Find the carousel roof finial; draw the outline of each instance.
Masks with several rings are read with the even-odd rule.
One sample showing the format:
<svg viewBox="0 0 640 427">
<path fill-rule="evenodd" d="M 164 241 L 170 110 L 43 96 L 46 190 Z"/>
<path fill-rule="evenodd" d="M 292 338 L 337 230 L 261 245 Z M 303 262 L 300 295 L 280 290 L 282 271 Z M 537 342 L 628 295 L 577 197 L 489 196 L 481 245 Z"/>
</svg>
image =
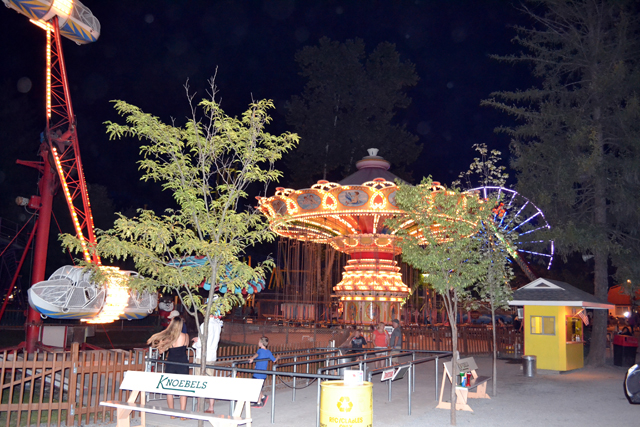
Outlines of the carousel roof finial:
<svg viewBox="0 0 640 427">
<path fill-rule="evenodd" d="M 357 171 L 353 174 L 340 181 L 340 185 L 361 185 L 366 182 L 371 181 L 377 178 L 381 178 L 387 181 L 394 182 L 398 177 L 390 172 L 388 172 L 391 165 L 389 162 L 382 157 L 378 155 L 379 150 L 376 148 L 369 148 L 367 151 L 369 155 L 356 162 Z"/>
</svg>

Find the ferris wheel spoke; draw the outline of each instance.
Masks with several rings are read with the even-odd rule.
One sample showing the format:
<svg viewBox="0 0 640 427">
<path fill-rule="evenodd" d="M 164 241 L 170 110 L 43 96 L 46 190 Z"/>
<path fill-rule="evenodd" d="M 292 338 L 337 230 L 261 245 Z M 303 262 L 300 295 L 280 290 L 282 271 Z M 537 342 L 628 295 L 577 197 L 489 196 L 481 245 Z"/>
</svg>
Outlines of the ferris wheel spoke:
<svg viewBox="0 0 640 427">
<path fill-rule="evenodd" d="M 511 191 L 511 197 L 507 206 L 510 207 L 512 206 L 515 200 L 517 193 L 515 191 Z M 502 189 L 503 188 L 500 188 L 500 192 Z"/>
<path fill-rule="evenodd" d="M 523 210 L 528 206 L 530 202 L 527 200 L 520 208 L 516 214 L 514 215 L 514 219 L 519 217 Z"/>
<path fill-rule="evenodd" d="M 517 252 L 522 253 L 526 253 L 539 256 L 551 258 L 551 255 L 540 252 L 518 249 Z"/>
<path fill-rule="evenodd" d="M 530 278 L 533 273 L 526 263 L 537 258 L 548 270 L 553 262 L 554 248 L 553 241 L 539 238 L 538 234 L 550 228 L 542 211 L 531 201 L 517 192 L 507 188 L 495 186 L 485 186 L 471 190 L 483 196 L 485 200 L 495 203 L 492 218 L 495 227 L 507 235 L 518 237 L 507 251 L 515 261 Z M 483 235 L 479 235 L 478 238 L 484 238 L 491 232 L 488 228 Z"/>
<path fill-rule="evenodd" d="M 528 223 L 539 215 L 541 215 L 541 212 L 537 212 L 536 214 L 530 217 L 526 220 L 516 226 L 513 230 L 514 231 L 518 230 L 520 227 Z"/>
<path fill-rule="evenodd" d="M 527 205 L 529 202 L 527 201 L 514 216 L 510 216 L 510 221 L 502 227 L 505 230 L 509 229 L 509 228 L 513 223 L 519 216 L 522 211 Z M 511 207 L 511 203 L 510 205 L 507 207 Z M 511 228 L 512 231 L 515 229 Z M 502 226 L 502 221 L 501 224 Z"/>
<path fill-rule="evenodd" d="M 550 228 L 548 225 L 544 225 L 539 227 L 520 233 L 518 234 L 521 236 L 523 236 L 529 234 L 545 229 L 549 229 Z"/>
<path fill-rule="evenodd" d="M 516 242 L 516 245 L 530 244 L 541 243 L 546 244 L 547 242 L 543 240 L 538 240 L 536 241 L 520 241 Z"/>
<path fill-rule="evenodd" d="M 508 208 L 509 207 L 513 206 L 514 201 L 516 200 L 516 195 L 519 194 L 514 191 L 510 190 L 508 191 L 511 193 L 511 197 L 509 199 L 509 203 L 507 203 Z M 500 188 L 498 194 L 501 194 L 502 190 L 503 192 L 504 190 L 506 195 L 506 188 Z"/>
</svg>

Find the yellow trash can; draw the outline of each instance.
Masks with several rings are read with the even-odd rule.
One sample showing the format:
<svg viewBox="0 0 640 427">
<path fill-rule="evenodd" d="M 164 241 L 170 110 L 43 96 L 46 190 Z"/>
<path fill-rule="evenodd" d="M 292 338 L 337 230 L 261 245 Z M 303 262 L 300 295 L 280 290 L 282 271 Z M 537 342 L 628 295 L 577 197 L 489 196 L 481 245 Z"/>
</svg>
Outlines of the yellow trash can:
<svg viewBox="0 0 640 427">
<path fill-rule="evenodd" d="M 372 427 L 372 382 L 365 382 L 361 385 L 345 386 L 343 381 L 326 381 L 321 383 L 320 420 L 320 427 L 339 427 L 343 426 L 358 427 Z"/>
</svg>

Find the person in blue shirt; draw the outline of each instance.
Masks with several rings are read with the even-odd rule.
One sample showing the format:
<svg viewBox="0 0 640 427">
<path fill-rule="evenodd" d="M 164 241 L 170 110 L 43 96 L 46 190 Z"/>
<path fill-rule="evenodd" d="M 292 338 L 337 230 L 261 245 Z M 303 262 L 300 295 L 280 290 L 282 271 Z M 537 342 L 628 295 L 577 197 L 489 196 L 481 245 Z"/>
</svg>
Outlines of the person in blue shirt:
<svg viewBox="0 0 640 427">
<path fill-rule="evenodd" d="M 258 345 L 258 350 L 256 354 L 249 359 L 249 363 L 253 363 L 255 359 L 255 370 L 267 370 L 269 359 L 276 364 L 280 357 L 274 357 L 271 351 L 267 349 L 269 342 L 268 337 L 264 336 L 260 338 Z M 261 392 L 257 403 L 253 404 L 252 407 L 261 408 L 267 403 L 268 397 Z M 253 378 L 266 380 L 267 375 L 262 373 L 254 373 Z"/>
</svg>

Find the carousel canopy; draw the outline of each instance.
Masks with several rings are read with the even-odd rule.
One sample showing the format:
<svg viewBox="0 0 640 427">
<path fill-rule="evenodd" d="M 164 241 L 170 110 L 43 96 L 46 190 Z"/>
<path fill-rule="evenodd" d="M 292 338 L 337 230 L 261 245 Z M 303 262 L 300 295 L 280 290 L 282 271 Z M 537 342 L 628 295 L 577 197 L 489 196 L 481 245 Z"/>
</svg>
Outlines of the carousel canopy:
<svg viewBox="0 0 640 427">
<path fill-rule="evenodd" d="M 367 150 L 370 155 L 365 157 L 356 163 L 357 172 L 345 178 L 338 183 L 341 185 L 361 185 L 367 182 L 373 181 L 376 179 L 381 179 L 385 181 L 394 182 L 399 179 L 403 184 L 405 182 L 392 173 L 388 171 L 390 164 L 387 160 L 377 155 L 378 149 L 372 148 Z"/>
</svg>

